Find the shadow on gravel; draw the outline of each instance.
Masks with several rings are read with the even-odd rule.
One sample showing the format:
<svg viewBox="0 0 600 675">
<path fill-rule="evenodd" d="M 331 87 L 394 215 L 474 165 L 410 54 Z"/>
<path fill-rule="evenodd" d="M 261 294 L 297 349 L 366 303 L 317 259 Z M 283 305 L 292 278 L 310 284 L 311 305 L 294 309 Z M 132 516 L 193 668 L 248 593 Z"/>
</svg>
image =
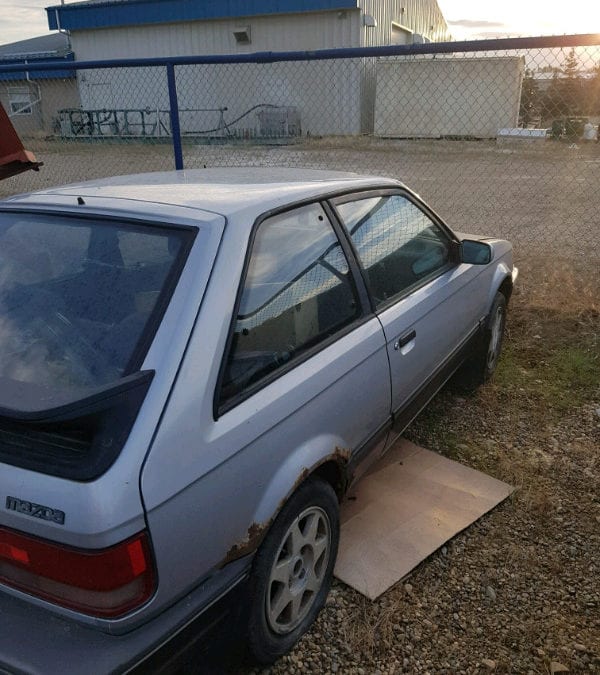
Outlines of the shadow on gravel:
<svg viewBox="0 0 600 675">
<path fill-rule="evenodd" d="M 178 670 L 174 671 L 176 675 L 243 675 L 251 671 L 251 667 L 247 662 L 243 642 L 236 636 L 227 634 L 229 630 L 228 624 L 223 624 L 214 631 L 214 635 L 210 636 L 204 643 L 193 650 L 186 658 L 184 662 Z"/>
<path fill-rule="evenodd" d="M 239 621 L 230 615 L 217 621 L 207 632 L 197 633 L 192 630 L 185 629 L 157 654 L 143 666 L 137 668 L 133 671 L 135 675 L 244 675 L 252 670 L 252 666 L 248 662 Z"/>
</svg>

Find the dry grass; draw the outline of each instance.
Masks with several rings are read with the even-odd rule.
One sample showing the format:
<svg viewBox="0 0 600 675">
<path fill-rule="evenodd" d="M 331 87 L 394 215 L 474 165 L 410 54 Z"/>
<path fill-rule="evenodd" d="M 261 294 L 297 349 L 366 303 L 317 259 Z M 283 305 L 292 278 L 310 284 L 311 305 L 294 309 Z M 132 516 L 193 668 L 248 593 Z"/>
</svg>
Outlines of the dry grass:
<svg viewBox="0 0 600 675">
<path fill-rule="evenodd" d="M 395 635 L 399 628 L 398 620 L 400 605 L 399 600 L 392 603 L 378 603 L 375 607 L 370 600 L 356 593 L 354 606 L 348 622 L 342 628 L 346 641 L 352 651 L 356 652 L 360 651 L 368 655 L 372 658 L 391 648 L 395 639 Z"/>
<path fill-rule="evenodd" d="M 561 312 L 567 311 L 576 313 L 584 318 L 588 315 L 592 317 L 600 311 L 600 262 L 582 255 L 579 260 L 565 259 L 555 256 L 521 258 L 517 263 L 523 272 L 519 280 L 519 292 L 524 307 L 539 308 Z"/>
</svg>

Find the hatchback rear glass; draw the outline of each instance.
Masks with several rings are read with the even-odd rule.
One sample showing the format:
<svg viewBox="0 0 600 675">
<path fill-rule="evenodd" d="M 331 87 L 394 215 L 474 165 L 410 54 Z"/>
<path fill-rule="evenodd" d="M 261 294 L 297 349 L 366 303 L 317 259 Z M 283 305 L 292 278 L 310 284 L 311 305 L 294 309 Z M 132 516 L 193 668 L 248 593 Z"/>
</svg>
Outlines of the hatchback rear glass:
<svg viewBox="0 0 600 675">
<path fill-rule="evenodd" d="M 100 387 L 120 379 L 140 363 L 151 336 L 150 327 L 165 306 L 189 246 L 191 232 L 187 230 L 135 225 L 111 220 L 85 219 L 42 214 L 0 212 L 0 405 L 7 405 L 6 394 L 12 381 L 21 391 L 25 385 L 35 398 L 51 392 L 73 398 L 79 393 Z"/>
</svg>

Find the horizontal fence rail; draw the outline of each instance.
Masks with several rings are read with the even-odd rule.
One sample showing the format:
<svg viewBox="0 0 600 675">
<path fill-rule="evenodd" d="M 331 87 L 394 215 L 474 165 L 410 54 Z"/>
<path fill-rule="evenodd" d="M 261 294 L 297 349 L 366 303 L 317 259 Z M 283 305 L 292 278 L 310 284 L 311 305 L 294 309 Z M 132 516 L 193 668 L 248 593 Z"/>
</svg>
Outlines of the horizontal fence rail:
<svg viewBox="0 0 600 675">
<path fill-rule="evenodd" d="M 0 197 L 64 183 L 119 174 L 210 166 L 277 166 L 340 169 L 399 178 L 418 191 L 456 231 L 511 237 L 519 256 L 555 254 L 573 261 L 596 260 L 600 257 L 597 214 L 600 210 L 600 145 L 597 141 L 600 122 L 600 36 L 592 34 L 419 44 L 297 52 L 273 52 L 115 60 L 0 63 L 0 100 L 25 144 L 45 164 L 38 173 L 23 174 L 0 183 Z"/>
<path fill-rule="evenodd" d="M 124 59 L 112 59 L 51 63 L 37 63 L 0 65 L 0 72 L 44 71 L 59 70 L 78 70 L 99 68 L 148 67 L 166 65 L 224 64 L 231 63 L 271 63 L 285 61 L 303 61 L 400 56 L 485 52 L 507 50 L 581 47 L 600 45 L 600 34 L 593 34 L 491 39 L 480 40 L 381 46 L 282 52 L 259 52 L 218 55 L 201 55 Z"/>
</svg>

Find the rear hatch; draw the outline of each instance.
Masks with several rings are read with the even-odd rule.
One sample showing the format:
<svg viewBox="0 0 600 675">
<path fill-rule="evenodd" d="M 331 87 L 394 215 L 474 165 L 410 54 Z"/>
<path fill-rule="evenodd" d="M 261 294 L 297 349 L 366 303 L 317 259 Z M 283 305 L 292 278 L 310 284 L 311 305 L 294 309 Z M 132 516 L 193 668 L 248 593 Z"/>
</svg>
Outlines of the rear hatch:
<svg viewBox="0 0 600 675">
<path fill-rule="evenodd" d="M 127 631 L 155 602 L 156 577 L 150 535 L 147 531 L 139 485 L 140 470 L 176 375 L 208 280 L 224 226 L 224 217 L 194 209 L 138 202 L 131 218 L 117 215 L 114 201 L 85 197 L 106 215 L 44 203 L 34 195 L 21 199 L 32 203 L 0 208 L 0 526 L 0 584 L 6 592 L 52 602 L 51 606 L 76 609 L 84 622 L 105 626 L 108 631 Z M 123 200 L 115 205 L 129 215 Z"/>
<path fill-rule="evenodd" d="M 154 373 L 139 369 L 169 299 L 193 238 L 189 229 L 139 225 L 112 220 L 37 213 L 0 213 L 0 461 L 29 469 L 77 480 L 91 480 L 105 471 L 118 454 L 126 438 Z"/>
</svg>

